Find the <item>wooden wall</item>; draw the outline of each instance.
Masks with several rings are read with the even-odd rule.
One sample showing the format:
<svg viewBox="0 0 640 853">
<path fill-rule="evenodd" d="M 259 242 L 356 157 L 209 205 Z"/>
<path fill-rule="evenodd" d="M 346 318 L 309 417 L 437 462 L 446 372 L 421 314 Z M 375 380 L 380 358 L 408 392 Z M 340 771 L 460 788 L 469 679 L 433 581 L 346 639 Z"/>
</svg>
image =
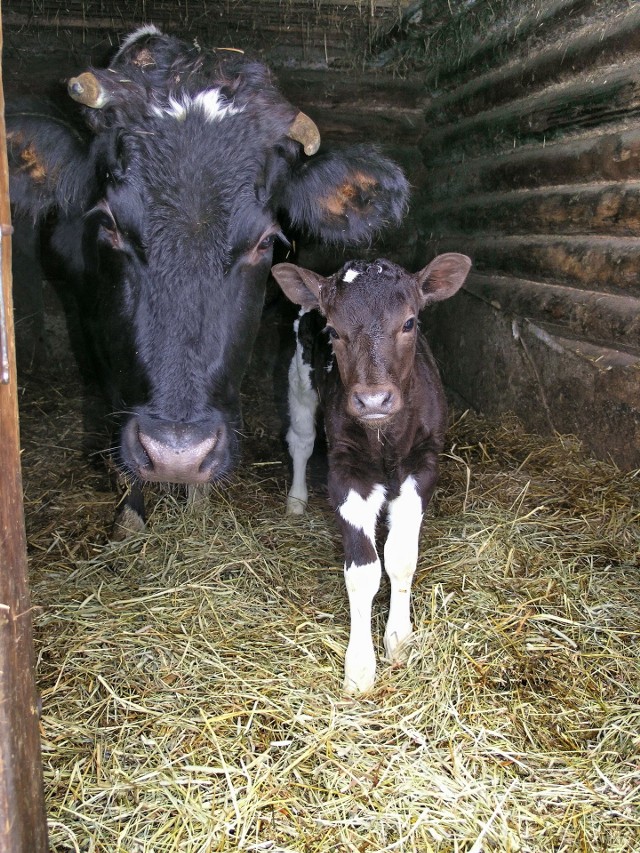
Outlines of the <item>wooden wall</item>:
<svg viewBox="0 0 640 853">
<path fill-rule="evenodd" d="M 624 467 L 640 468 L 640 4 L 556 2 L 520 3 L 521 18 L 513 17 L 513 4 L 505 4 L 505 18 L 493 21 L 490 52 L 486 50 L 459 2 L 459 14 L 450 18 L 452 48 L 458 53 L 455 63 L 442 47 L 446 33 L 440 32 L 435 64 L 424 70 L 426 86 L 425 125 L 419 144 L 426 173 L 413 206 L 426 259 L 437 251 L 463 250 L 473 258 L 474 271 L 463 293 L 437 310 L 430 326 L 446 380 L 462 401 L 491 415 L 511 408 L 534 430 L 575 433 L 600 456 L 611 456 Z M 533 11 L 539 12 L 540 26 L 535 26 Z"/>
</svg>

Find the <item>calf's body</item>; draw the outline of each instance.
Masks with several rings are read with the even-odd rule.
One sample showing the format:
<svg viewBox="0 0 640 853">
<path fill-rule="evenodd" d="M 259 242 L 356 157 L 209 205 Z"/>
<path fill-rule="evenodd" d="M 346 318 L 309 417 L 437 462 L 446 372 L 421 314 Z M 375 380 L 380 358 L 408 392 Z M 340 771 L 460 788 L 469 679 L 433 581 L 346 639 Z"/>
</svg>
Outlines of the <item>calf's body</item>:
<svg viewBox="0 0 640 853">
<path fill-rule="evenodd" d="M 388 530 L 383 557 L 391 588 L 390 610 L 384 637 L 387 658 L 400 659 L 412 632 L 410 609 L 411 585 L 417 562 L 421 521 L 438 478 L 438 456 L 443 447 L 447 418 L 446 401 L 435 360 L 418 329 L 418 312 L 431 302 L 448 298 L 462 286 L 471 264 L 465 255 L 451 253 L 438 256 L 421 271 L 413 275 L 387 260 L 350 262 L 328 279 L 292 264 L 277 264 L 271 271 L 288 297 L 303 308 L 296 324 L 297 346 L 289 371 L 290 426 L 286 437 L 293 462 L 293 481 L 288 497 L 287 512 L 301 514 L 307 502 L 306 465 L 313 450 L 317 407 L 323 411 L 328 448 L 329 495 L 342 535 L 345 558 L 344 569 L 350 608 L 350 636 L 345 659 L 344 689 L 351 694 L 370 690 L 375 680 L 376 660 L 371 631 L 372 602 L 380 584 L 382 564 L 376 549 L 376 527 L 385 507 Z"/>
</svg>

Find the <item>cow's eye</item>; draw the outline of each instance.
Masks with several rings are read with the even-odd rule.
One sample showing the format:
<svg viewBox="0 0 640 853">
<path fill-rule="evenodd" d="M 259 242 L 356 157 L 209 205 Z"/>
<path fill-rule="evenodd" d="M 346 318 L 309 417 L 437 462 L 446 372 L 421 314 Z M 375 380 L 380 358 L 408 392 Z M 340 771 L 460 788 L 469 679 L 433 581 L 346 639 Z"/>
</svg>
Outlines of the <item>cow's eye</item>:
<svg viewBox="0 0 640 853">
<path fill-rule="evenodd" d="M 339 339 L 339 335 L 336 331 L 332 326 L 326 325 L 325 330 L 330 338 L 334 340 L 335 340 Z"/>
<path fill-rule="evenodd" d="M 413 330 L 415 326 L 415 318 L 411 316 L 404 324 L 402 328 L 403 332 L 407 333 Z"/>
<path fill-rule="evenodd" d="M 275 234 L 272 234 L 262 239 L 258 245 L 258 250 L 262 251 L 266 251 L 272 248 L 275 242 L 276 236 Z"/>
</svg>

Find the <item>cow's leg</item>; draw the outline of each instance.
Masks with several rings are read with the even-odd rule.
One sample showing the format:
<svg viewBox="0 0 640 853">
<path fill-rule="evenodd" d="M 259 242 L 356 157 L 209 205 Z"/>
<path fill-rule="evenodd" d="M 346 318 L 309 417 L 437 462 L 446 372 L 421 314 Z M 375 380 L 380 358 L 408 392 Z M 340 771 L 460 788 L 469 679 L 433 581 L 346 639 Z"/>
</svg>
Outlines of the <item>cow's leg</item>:
<svg viewBox="0 0 640 853">
<path fill-rule="evenodd" d="M 304 360 L 302 344 L 298 341 L 296 347 L 296 351 L 290 365 L 288 377 L 289 381 L 288 398 L 290 423 L 287 435 L 287 442 L 293 465 L 293 478 L 287 501 L 287 514 L 303 514 L 309 497 L 306 482 L 306 469 L 308 460 L 312 454 L 316 435 L 315 423 L 318 398 L 311 380 L 311 365 Z"/>
<path fill-rule="evenodd" d="M 384 637 L 384 641 L 387 657 L 391 660 L 401 659 L 406 648 L 406 640 L 412 635 L 412 626 L 410 610 L 412 581 L 416 567 L 418 555 L 419 534 L 423 515 L 423 502 L 414 476 L 408 476 L 402 484 L 399 496 L 389 503 L 388 512 L 388 524 L 389 530 L 384 549 L 385 569 L 389 577 L 391 589 L 390 610 Z"/>
<path fill-rule="evenodd" d="M 342 532 L 345 555 L 344 573 L 350 608 L 350 634 L 345 659 L 344 689 L 348 693 L 353 694 L 366 691 L 372 687 L 375 679 L 376 661 L 371 629 L 372 601 L 379 588 L 381 573 L 381 564 L 375 548 L 375 532 L 377 519 L 385 499 L 384 486 L 376 485 L 365 499 L 352 488 L 337 508 L 336 515 Z"/>
</svg>

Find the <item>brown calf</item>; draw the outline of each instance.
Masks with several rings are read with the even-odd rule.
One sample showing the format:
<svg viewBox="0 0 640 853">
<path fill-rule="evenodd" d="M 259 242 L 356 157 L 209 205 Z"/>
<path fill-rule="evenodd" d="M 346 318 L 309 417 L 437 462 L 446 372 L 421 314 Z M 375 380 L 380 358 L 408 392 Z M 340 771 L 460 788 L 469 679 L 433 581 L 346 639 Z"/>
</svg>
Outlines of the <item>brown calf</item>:
<svg viewBox="0 0 640 853">
<path fill-rule="evenodd" d="M 387 260 L 349 262 L 329 279 L 289 263 L 276 264 L 271 271 L 287 296 L 303 308 L 296 323 L 297 349 L 289 370 L 290 427 L 286 438 L 293 461 L 293 483 L 288 496 L 288 513 L 303 513 L 307 500 L 306 465 L 314 446 L 316 408 L 322 405 L 328 446 L 329 494 L 342 534 L 345 557 L 344 569 L 351 614 L 350 637 L 346 653 L 344 688 L 349 693 L 365 692 L 374 684 L 376 663 L 371 631 L 372 601 L 380 585 L 381 563 L 375 547 L 376 522 L 384 504 L 387 508 L 388 534 L 384 548 L 384 563 L 391 585 L 390 609 L 384 639 L 387 656 L 392 660 L 400 659 L 412 630 L 410 600 L 412 578 L 416 568 L 421 520 L 436 484 L 447 419 L 446 402 L 435 360 L 418 327 L 418 314 L 427 304 L 450 297 L 462 286 L 472 262 L 464 255 L 452 253 L 438 256 L 425 268 L 413 275 Z"/>
</svg>

